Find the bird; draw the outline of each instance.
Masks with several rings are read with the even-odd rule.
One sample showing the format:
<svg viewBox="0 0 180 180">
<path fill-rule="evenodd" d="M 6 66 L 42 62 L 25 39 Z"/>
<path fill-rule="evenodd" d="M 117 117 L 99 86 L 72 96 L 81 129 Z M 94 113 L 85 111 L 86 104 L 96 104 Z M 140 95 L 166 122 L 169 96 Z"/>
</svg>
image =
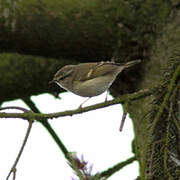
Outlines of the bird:
<svg viewBox="0 0 180 180">
<path fill-rule="evenodd" d="M 77 95 L 84 97 L 88 97 L 88 99 L 81 104 L 80 107 L 88 100 L 92 97 L 97 96 L 107 91 L 115 80 L 118 74 L 122 72 L 125 69 L 135 65 L 141 62 L 141 60 L 135 60 L 125 63 L 118 63 L 111 61 L 89 62 L 91 63 L 82 63 L 75 65 L 67 65 L 58 70 L 55 74 L 53 80 L 48 83 L 55 83 L 60 86 L 60 87 Z"/>
</svg>

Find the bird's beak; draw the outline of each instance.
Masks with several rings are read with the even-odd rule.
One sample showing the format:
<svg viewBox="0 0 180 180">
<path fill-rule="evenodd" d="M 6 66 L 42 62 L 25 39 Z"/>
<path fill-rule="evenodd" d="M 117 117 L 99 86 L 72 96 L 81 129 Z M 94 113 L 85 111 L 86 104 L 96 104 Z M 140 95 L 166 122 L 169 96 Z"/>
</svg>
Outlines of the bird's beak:
<svg viewBox="0 0 180 180">
<path fill-rule="evenodd" d="M 55 83 L 55 80 L 52 80 L 48 82 L 50 84 Z"/>
</svg>

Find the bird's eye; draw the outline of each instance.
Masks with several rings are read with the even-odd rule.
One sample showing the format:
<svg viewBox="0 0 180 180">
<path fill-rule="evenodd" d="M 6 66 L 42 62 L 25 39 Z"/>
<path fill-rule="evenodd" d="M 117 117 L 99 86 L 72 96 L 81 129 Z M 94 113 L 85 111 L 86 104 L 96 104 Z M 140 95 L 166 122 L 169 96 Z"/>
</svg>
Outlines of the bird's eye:
<svg viewBox="0 0 180 180">
<path fill-rule="evenodd" d="M 61 81 L 68 77 L 69 75 L 70 77 L 73 71 L 71 70 L 65 72 L 61 72 L 61 75 L 58 76 L 58 80 L 62 80 Z"/>
<path fill-rule="evenodd" d="M 71 75 L 67 73 L 62 75 L 59 77 L 59 81 L 60 79 L 61 81 L 68 77 L 69 76 Z"/>
</svg>

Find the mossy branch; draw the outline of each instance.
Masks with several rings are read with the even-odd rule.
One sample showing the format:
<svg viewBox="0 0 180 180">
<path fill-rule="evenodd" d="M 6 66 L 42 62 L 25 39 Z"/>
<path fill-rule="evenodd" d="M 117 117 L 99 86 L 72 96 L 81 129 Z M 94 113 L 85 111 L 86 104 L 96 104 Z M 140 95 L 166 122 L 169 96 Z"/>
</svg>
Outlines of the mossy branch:
<svg viewBox="0 0 180 180">
<path fill-rule="evenodd" d="M 104 171 L 99 174 L 98 173 L 98 177 L 102 178 L 103 177 L 108 178 L 109 177 L 121 169 L 129 164 L 130 164 L 136 160 L 136 157 L 134 156 L 124 161 L 119 163 L 108 169 Z"/>
<path fill-rule="evenodd" d="M 177 99 L 179 96 L 178 92 L 180 87 L 179 86 L 180 68 L 179 59 L 176 59 L 173 64 L 168 66 L 168 72 L 165 76 L 166 80 L 163 88 L 160 92 L 154 102 L 155 106 L 154 105 L 154 110 L 150 124 L 149 135 L 148 143 L 146 147 L 147 148 L 146 175 L 146 179 L 152 179 L 157 178 L 162 176 L 162 175 L 168 179 L 174 179 L 179 176 L 175 172 L 177 168 L 176 164 L 171 162 L 171 158 L 169 154 L 172 152 L 176 155 L 178 154 L 179 139 L 178 132 L 178 124 L 176 120 L 177 103 Z"/>
<path fill-rule="evenodd" d="M 54 130 L 51 126 L 47 119 L 43 120 L 45 121 L 40 121 L 40 122 L 49 133 L 52 137 L 62 152 L 66 158 L 67 159 L 69 160 L 69 156 L 68 155 L 69 151 L 67 149 L 64 144 L 58 136 Z M 39 109 L 36 106 L 33 101 L 29 98 L 24 98 L 23 101 L 30 107 L 33 112 L 40 113 Z"/>
<path fill-rule="evenodd" d="M 151 127 L 151 133 L 152 133 L 161 115 L 166 107 L 166 105 L 173 91 L 174 85 L 175 87 L 175 82 L 180 74 L 180 63 L 179 65 L 176 69 L 173 75 L 169 85 L 168 88 L 168 90 L 160 107 L 154 119 L 153 123 Z"/>
<path fill-rule="evenodd" d="M 134 101 L 145 97 L 148 96 L 152 95 L 156 88 L 155 86 L 155 88 L 142 90 L 139 91 L 131 94 L 124 95 L 120 97 L 107 102 L 101 103 L 86 107 L 77 109 L 75 110 L 70 110 L 62 112 L 52 113 L 47 114 L 45 113 L 26 112 L 22 113 L 3 113 L 5 112 L 0 113 L 0 118 L 16 118 L 29 119 L 27 118 L 35 119 L 40 122 L 45 121 L 45 120 L 51 118 L 49 119 L 55 118 L 67 116 L 71 116 L 77 114 L 94 110 L 110 106 L 111 105 L 118 104 L 122 103 L 123 104 L 126 102 Z"/>
</svg>

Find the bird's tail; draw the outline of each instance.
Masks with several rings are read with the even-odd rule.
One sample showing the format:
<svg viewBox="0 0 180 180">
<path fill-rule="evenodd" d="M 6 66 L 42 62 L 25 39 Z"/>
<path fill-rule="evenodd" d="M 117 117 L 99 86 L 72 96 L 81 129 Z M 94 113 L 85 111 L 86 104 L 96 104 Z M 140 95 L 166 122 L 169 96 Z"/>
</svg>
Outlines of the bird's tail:
<svg viewBox="0 0 180 180">
<path fill-rule="evenodd" d="M 124 64 L 124 68 L 128 68 L 137 64 L 141 62 L 141 60 L 132 60 L 134 61 L 130 61 Z"/>
</svg>

